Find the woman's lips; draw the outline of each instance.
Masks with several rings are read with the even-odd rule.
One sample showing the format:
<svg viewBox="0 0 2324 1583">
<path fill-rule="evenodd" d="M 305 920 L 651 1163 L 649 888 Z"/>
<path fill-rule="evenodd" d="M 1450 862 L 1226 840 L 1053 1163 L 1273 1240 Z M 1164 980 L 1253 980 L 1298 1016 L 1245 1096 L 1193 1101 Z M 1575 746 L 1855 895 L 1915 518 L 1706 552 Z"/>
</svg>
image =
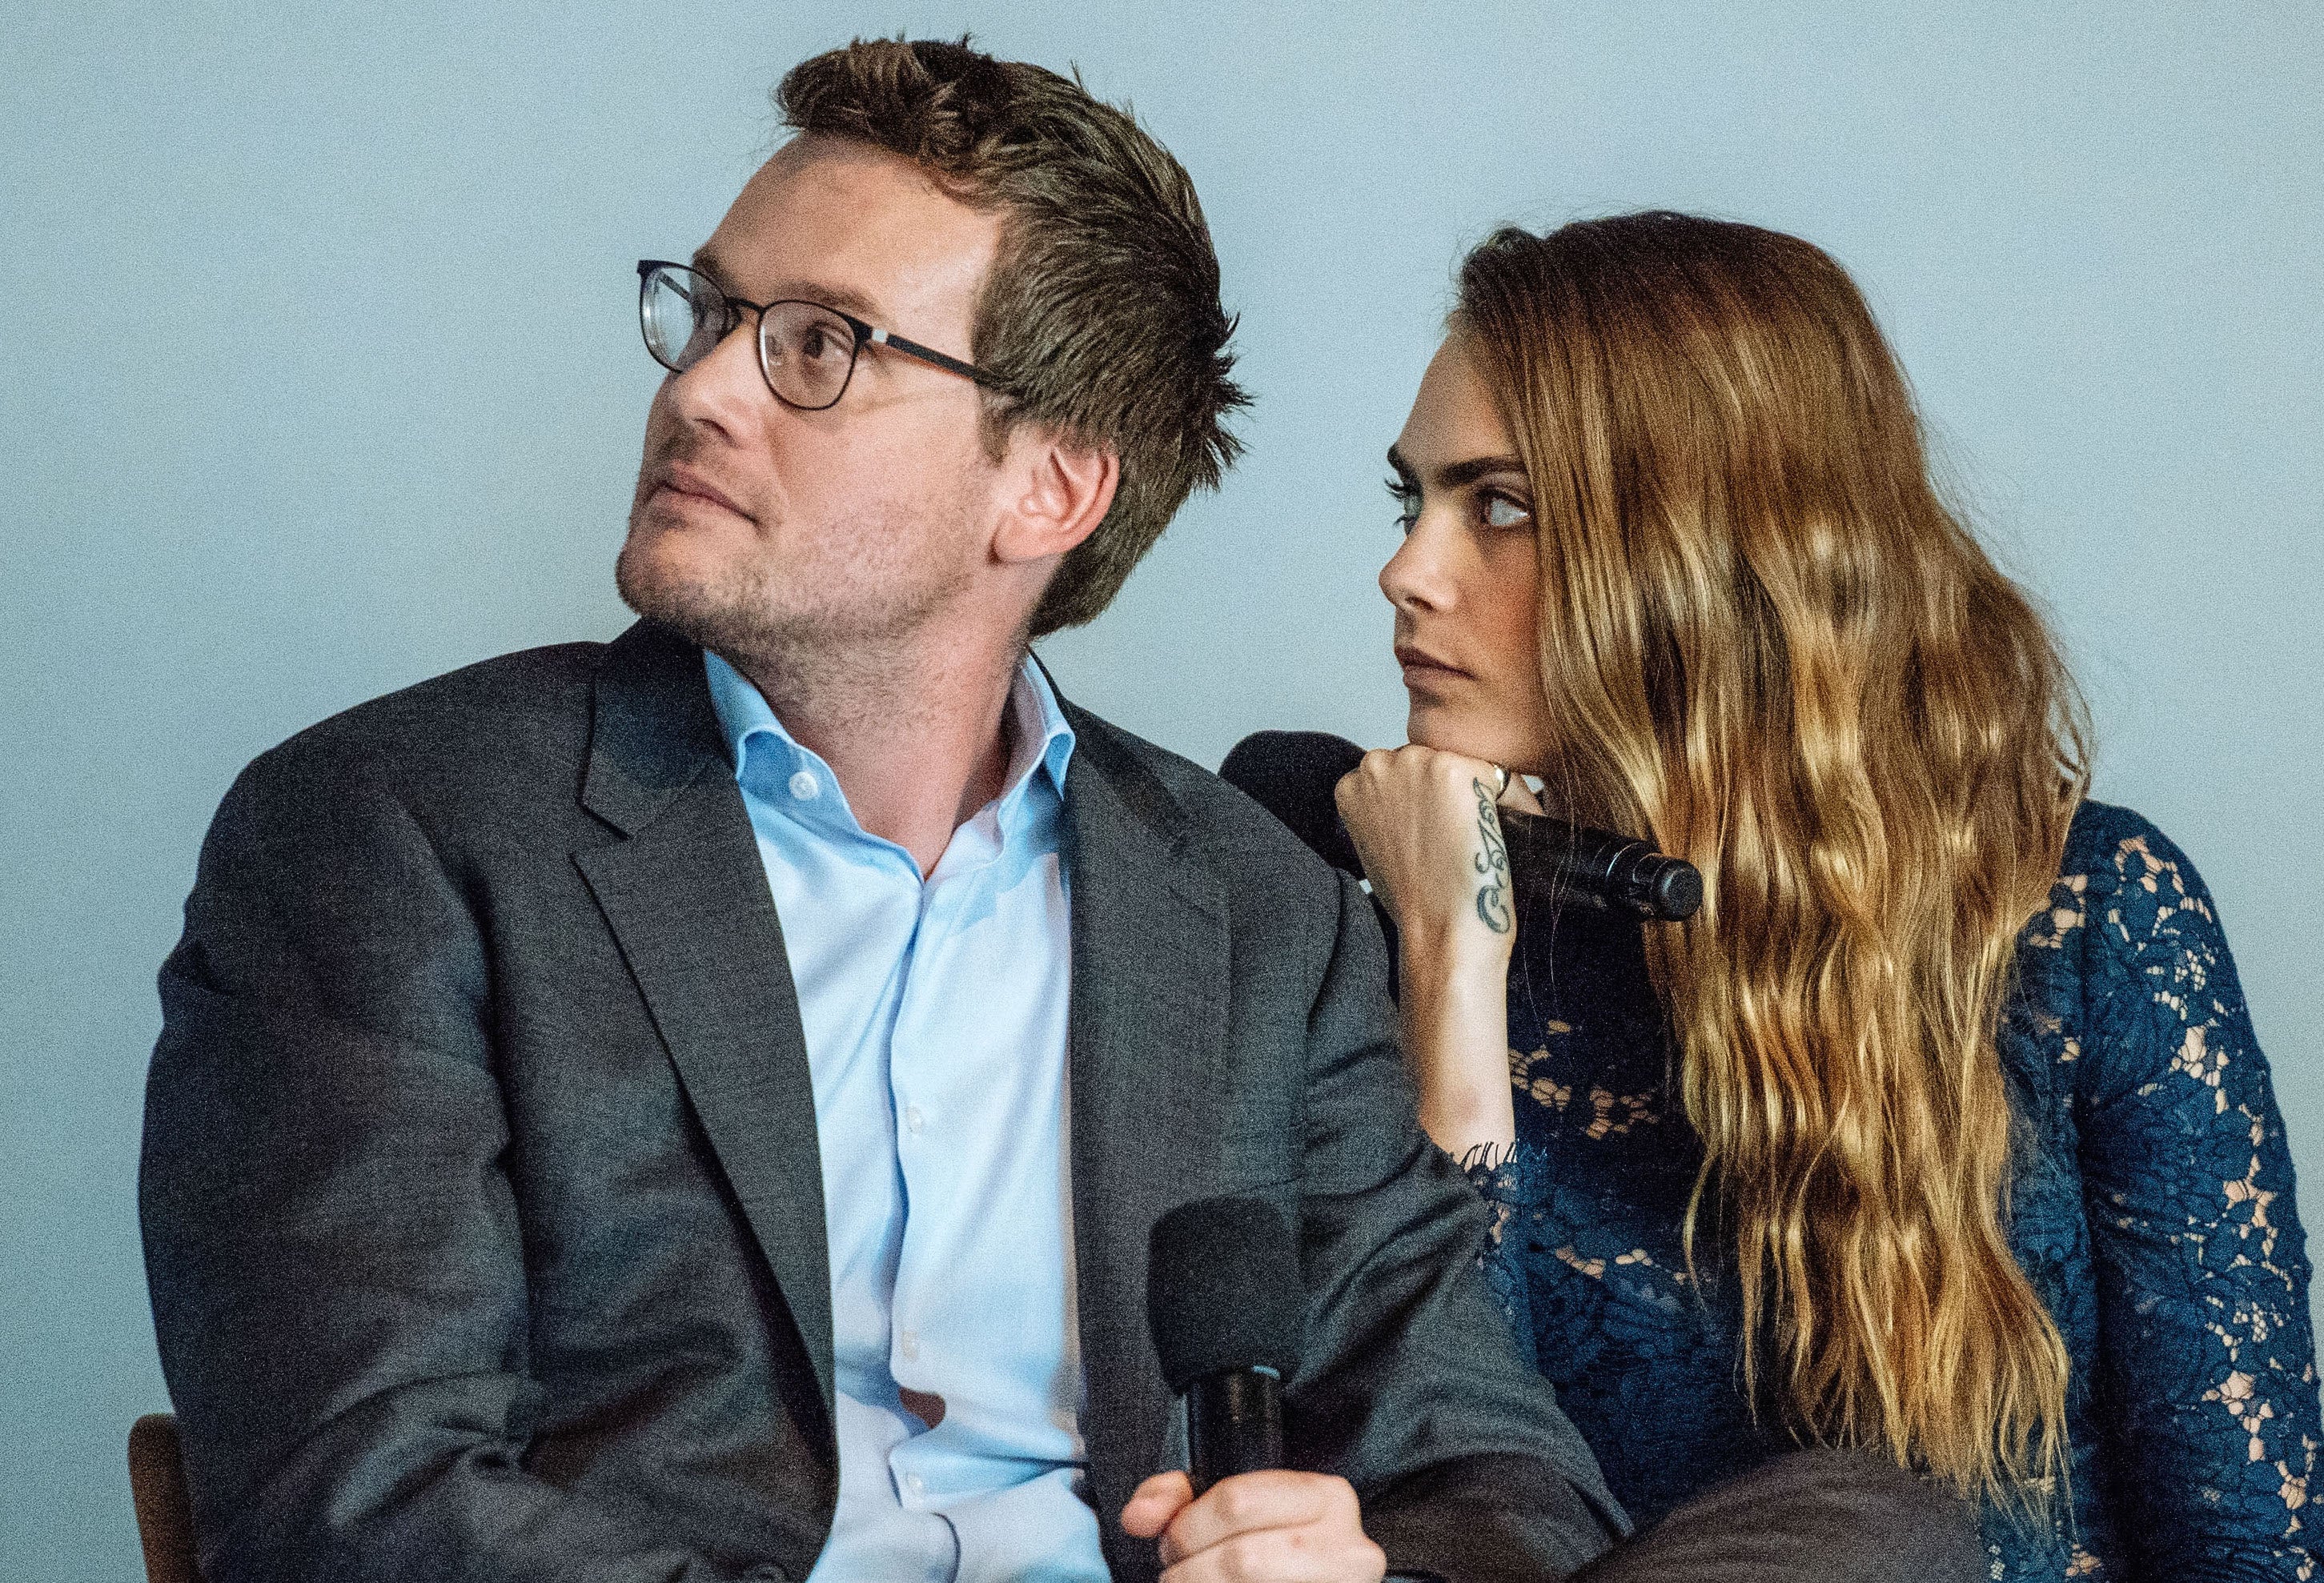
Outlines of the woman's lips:
<svg viewBox="0 0 2324 1583">
<path fill-rule="evenodd" d="M 1407 685 L 1416 682 L 1439 682 L 1458 678 L 1466 678 L 1468 673 L 1419 650 L 1399 647 L 1395 651 Z"/>
</svg>

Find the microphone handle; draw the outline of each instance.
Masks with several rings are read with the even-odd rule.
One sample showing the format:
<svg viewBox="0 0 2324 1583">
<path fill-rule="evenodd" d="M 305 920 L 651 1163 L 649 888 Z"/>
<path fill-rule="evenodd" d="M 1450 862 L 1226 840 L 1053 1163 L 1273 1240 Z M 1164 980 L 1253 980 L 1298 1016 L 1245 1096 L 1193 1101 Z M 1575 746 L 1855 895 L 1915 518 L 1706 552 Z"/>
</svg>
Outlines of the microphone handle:
<svg viewBox="0 0 2324 1583">
<path fill-rule="evenodd" d="M 1682 859 L 1660 853 L 1650 842 L 1571 825 L 1563 821 L 1505 807 L 1498 810 L 1510 863 L 1513 888 L 1521 905 L 1554 907 L 1578 901 L 1603 911 L 1618 907 L 1650 920 L 1678 921 L 1692 916 L 1700 907 L 1703 893 L 1699 871 Z"/>
<path fill-rule="evenodd" d="M 1240 1473 L 1281 1468 L 1285 1459 L 1279 1380 L 1270 1369 L 1245 1368 L 1223 1370 L 1196 1378 L 1186 1389 L 1185 1401 L 1191 1482 L 1198 1497 L 1222 1478 Z"/>
</svg>

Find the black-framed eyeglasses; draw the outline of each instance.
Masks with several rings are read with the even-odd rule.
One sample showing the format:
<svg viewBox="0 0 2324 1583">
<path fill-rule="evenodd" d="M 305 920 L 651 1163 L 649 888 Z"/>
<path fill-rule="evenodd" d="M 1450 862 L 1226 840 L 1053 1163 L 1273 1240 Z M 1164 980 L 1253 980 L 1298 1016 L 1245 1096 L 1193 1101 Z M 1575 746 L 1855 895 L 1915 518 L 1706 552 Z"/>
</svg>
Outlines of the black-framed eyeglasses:
<svg viewBox="0 0 2324 1583">
<path fill-rule="evenodd" d="M 999 381 L 968 363 L 897 336 L 838 309 L 807 300 L 785 299 L 758 305 L 732 297 L 701 271 L 667 261 L 639 260 L 641 326 L 647 348 L 659 364 L 681 374 L 703 360 L 739 326 L 745 310 L 757 317 L 759 364 L 768 386 L 778 400 L 798 410 L 823 410 L 840 401 L 850 382 L 860 353 L 866 345 L 880 345 L 991 388 L 1001 389 Z"/>
</svg>

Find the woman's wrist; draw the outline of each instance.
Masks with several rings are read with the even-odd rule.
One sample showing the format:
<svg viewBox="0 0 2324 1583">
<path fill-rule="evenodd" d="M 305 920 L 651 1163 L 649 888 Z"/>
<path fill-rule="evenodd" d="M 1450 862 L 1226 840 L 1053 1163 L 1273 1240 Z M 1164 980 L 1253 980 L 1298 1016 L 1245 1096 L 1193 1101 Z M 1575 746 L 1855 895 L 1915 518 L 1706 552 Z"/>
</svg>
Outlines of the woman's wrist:
<svg viewBox="0 0 2324 1583">
<path fill-rule="evenodd" d="M 1473 918 L 1395 920 L 1400 982 L 1408 986 L 1441 985 L 1450 989 L 1487 990 L 1497 996 L 1505 994 L 1506 977 L 1513 954 L 1514 933 L 1496 934 Z"/>
<path fill-rule="evenodd" d="M 1416 1082 L 1421 1124 L 1438 1146 L 1457 1157 L 1481 1145 L 1506 1146 L 1514 1137 L 1514 1109 L 1507 1058 L 1507 957 L 1479 950 L 1473 943 L 1435 955 L 1406 952 L 1400 957 L 1400 1020 L 1406 1055 Z"/>
<path fill-rule="evenodd" d="M 1460 1162 L 1481 1157 L 1496 1162 L 1503 1160 L 1513 1145 L 1516 1132 L 1511 1087 L 1505 1081 L 1489 1089 L 1451 1085 L 1434 1090 L 1424 1089 L 1418 1117 L 1423 1128 L 1443 1151 Z"/>
</svg>

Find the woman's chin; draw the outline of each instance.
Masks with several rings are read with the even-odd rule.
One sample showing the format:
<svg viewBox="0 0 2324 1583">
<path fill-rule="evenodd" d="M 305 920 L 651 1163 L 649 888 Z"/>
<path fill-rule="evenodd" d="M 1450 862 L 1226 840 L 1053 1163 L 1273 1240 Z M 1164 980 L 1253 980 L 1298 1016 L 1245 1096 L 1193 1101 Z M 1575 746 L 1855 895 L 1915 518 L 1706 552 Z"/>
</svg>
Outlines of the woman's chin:
<svg viewBox="0 0 2324 1583">
<path fill-rule="evenodd" d="M 1425 704 L 1415 697 L 1408 711 L 1406 733 L 1409 743 L 1492 762 L 1504 762 L 1495 753 L 1507 748 L 1507 732 L 1493 730 L 1492 722 L 1477 719 L 1472 713 Z"/>
</svg>

